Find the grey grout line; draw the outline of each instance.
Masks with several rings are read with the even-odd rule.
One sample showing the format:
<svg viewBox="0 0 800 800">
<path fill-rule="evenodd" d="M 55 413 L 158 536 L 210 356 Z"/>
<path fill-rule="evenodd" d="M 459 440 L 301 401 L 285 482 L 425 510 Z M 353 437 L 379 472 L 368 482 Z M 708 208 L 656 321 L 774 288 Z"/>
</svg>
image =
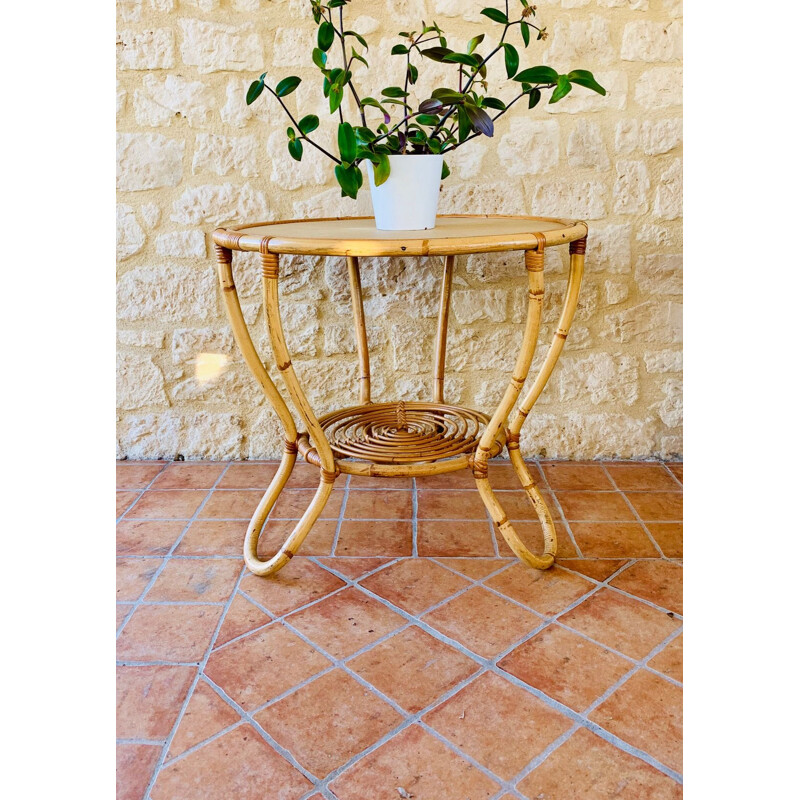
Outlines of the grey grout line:
<svg viewBox="0 0 800 800">
<path fill-rule="evenodd" d="M 129 738 L 118 738 L 115 742 L 119 745 L 137 744 L 163 747 L 164 739 Z"/>
<path fill-rule="evenodd" d="M 231 731 L 247 723 L 241 717 L 240 719 L 209 737 L 197 743 L 171 759 L 165 760 L 160 769 L 169 767 L 210 743 L 215 739 L 220 738 Z"/>
<path fill-rule="evenodd" d="M 126 517 L 124 521 L 147 522 L 236 522 L 245 523 L 249 522 L 250 518 L 239 517 L 217 518 L 219 517 L 187 518 L 164 517 L 160 518 L 143 517 L 139 518 Z M 674 519 L 640 520 L 576 519 L 569 522 L 594 523 L 639 522 L 643 524 L 647 522 L 660 524 L 671 523 L 680 523 L 681 520 Z M 388 518 L 349 517 L 345 516 L 343 521 L 385 522 L 400 521 L 410 522 L 411 518 Z M 420 521 L 447 522 L 480 522 L 483 518 L 467 518 L 463 517 L 443 518 L 427 518 Z M 270 517 L 268 521 L 299 521 L 300 517 Z M 510 519 L 511 522 L 522 522 L 535 521 L 535 518 L 524 518 Z M 337 521 L 339 517 L 322 517 L 318 520 Z M 565 519 L 554 519 L 554 522 L 566 524 Z"/>
<path fill-rule="evenodd" d="M 335 557 L 340 535 L 342 525 L 345 518 L 345 512 L 349 496 L 352 476 L 347 474 L 344 489 L 344 494 L 336 527 L 333 541 L 331 546 L 330 557 Z"/>
<path fill-rule="evenodd" d="M 117 629 L 116 637 L 118 639 L 132 616 L 141 605 L 147 594 L 167 565 L 169 558 L 179 545 L 192 523 L 204 507 L 211 497 L 216 486 L 228 470 L 232 462 L 228 462 L 210 489 L 206 490 L 206 496 L 199 505 L 194 514 L 186 523 L 183 529 L 176 539 L 163 559 L 161 564 L 157 569 L 137 600 L 133 604 L 133 606 L 120 625 Z M 159 476 L 155 476 L 154 480 Z"/>
<path fill-rule="evenodd" d="M 418 557 L 418 507 L 419 501 L 416 482 L 416 478 L 412 476 L 412 557 Z"/>
<path fill-rule="evenodd" d="M 607 468 L 603 464 L 602 469 L 615 488 L 619 492 L 623 499 L 630 509 L 650 540 L 653 545 L 662 558 L 666 560 L 666 557 L 657 541 L 653 536 L 629 499 L 624 491 L 619 488 Z"/>
<path fill-rule="evenodd" d="M 118 553 L 116 558 L 123 559 L 140 560 L 169 558 L 173 560 L 214 560 L 243 561 L 242 555 L 204 555 L 182 554 L 175 553 L 169 557 L 166 552 L 161 554 L 140 554 Z M 620 556 L 585 557 L 581 559 L 566 556 L 566 560 L 610 561 L 628 560 L 643 561 L 665 561 L 660 556 Z M 476 560 L 486 560 L 507 559 L 518 560 L 514 555 L 455 556 L 448 554 L 435 554 L 417 557 L 447 560 L 457 559 Z M 342 561 L 372 558 L 409 559 L 413 556 L 387 556 L 373 555 L 369 556 L 349 555 L 336 555 L 336 559 Z M 566 564 L 563 559 L 556 564 L 564 569 L 593 581 L 593 579 L 575 570 Z M 306 555 L 299 554 L 296 558 L 332 558 L 327 554 L 314 553 Z M 127 604 L 134 601 L 120 599 L 119 604 Z M 666 559 L 678 563 L 683 559 L 677 558 Z M 388 520 L 377 520 L 386 522 Z"/>
</svg>

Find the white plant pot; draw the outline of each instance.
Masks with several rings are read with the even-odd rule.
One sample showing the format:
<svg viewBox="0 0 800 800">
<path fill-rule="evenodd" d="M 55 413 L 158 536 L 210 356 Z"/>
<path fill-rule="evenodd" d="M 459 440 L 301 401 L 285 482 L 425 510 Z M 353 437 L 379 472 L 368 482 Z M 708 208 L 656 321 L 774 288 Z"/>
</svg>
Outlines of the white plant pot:
<svg viewBox="0 0 800 800">
<path fill-rule="evenodd" d="M 444 156 L 431 154 L 389 155 L 390 175 L 382 185 L 375 187 L 373 164 L 366 159 L 366 163 L 376 227 L 381 230 L 419 230 L 435 228 L 442 168 Z"/>
</svg>

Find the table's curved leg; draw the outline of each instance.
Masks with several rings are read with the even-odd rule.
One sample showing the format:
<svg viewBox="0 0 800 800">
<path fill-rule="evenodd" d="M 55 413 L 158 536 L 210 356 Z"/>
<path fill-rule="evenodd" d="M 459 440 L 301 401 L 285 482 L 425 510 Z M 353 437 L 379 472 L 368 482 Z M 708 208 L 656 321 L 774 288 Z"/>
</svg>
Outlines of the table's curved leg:
<svg viewBox="0 0 800 800">
<path fill-rule="evenodd" d="M 533 357 L 540 323 L 543 295 L 544 237 L 540 237 L 537 251 L 526 251 L 526 266 L 529 276 L 529 309 L 523 343 L 509 386 L 495 414 L 485 430 L 473 461 L 473 472 L 479 492 L 492 518 L 499 528 L 510 548 L 521 560 L 538 569 L 548 569 L 554 562 L 557 545 L 555 529 L 549 510 L 522 458 L 519 447 L 520 431 L 525 419 L 546 385 L 561 352 L 574 316 L 582 277 L 586 238 L 570 243 L 570 272 L 564 303 L 556 332 L 534 383 L 521 404 L 507 435 L 507 448 L 516 473 L 541 522 L 544 540 L 544 550 L 541 556 L 534 555 L 524 544 L 509 521 L 488 480 L 488 465 L 489 447 L 500 426 L 505 423 L 527 377 Z"/>
<path fill-rule="evenodd" d="M 452 254 L 445 257 L 440 294 L 440 302 L 434 358 L 433 392 L 432 393 L 433 401 L 437 403 L 444 403 L 444 384 L 447 336 L 451 295 L 455 258 Z"/>
<path fill-rule="evenodd" d="M 232 253 L 230 248 L 215 243 L 218 267 L 218 275 L 228 316 L 231 323 L 235 340 L 250 370 L 262 388 L 283 425 L 285 437 L 284 453 L 278 470 L 261 500 L 248 527 L 244 543 L 244 559 L 249 570 L 259 576 L 271 575 L 282 568 L 294 555 L 322 510 L 330 494 L 336 474 L 330 447 L 324 460 L 319 488 L 308 508 L 280 550 L 270 559 L 263 561 L 257 555 L 258 541 L 265 521 L 286 484 L 296 462 L 298 433 L 291 413 L 264 366 L 253 343 L 243 316 L 232 274 Z M 269 323 L 270 309 L 277 317 L 277 256 L 262 252 L 262 271 L 264 275 L 265 302 L 268 294 L 267 287 L 274 275 L 274 303 L 265 303 Z M 216 241 L 230 235 L 219 229 L 215 234 Z M 277 324 L 280 342 L 284 342 L 279 318 Z M 290 361 L 286 352 L 286 358 L 278 362 Z M 270 324 L 271 333 L 274 325 Z"/>
</svg>

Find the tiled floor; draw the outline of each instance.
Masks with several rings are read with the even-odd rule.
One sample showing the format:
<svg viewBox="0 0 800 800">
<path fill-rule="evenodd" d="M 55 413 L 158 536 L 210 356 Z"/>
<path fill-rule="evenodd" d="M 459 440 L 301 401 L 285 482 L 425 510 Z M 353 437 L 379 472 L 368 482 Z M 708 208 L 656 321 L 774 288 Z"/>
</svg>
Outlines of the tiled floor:
<svg viewBox="0 0 800 800">
<path fill-rule="evenodd" d="M 539 462 L 531 468 L 556 518 L 560 548 L 557 567 L 541 573 L 521 566 L 494 531 L 468 472 L 422 479 L 339 479 L 330 501 L 296 558 L 273 579 L 257 578 L 244 569 L 240 549 L 248 520 L 277 466 L 266 463 L 119 462 L 117 469 L 118 798 L 164 800 L 275 798 L 279 800 L 467 800 L 583 800 L 618 798 L 657 800 L 682 797 L 682 576 L 682 464 Z M 264 555 L 275 551 L 301 514 L 319 477 L 317 471 L 299 463 L 261 538 Z M 509 465 L 498 464 L 489 471 L 511 520 L 532 549 L 541 549 L 540 529 Z"/>
</svg>

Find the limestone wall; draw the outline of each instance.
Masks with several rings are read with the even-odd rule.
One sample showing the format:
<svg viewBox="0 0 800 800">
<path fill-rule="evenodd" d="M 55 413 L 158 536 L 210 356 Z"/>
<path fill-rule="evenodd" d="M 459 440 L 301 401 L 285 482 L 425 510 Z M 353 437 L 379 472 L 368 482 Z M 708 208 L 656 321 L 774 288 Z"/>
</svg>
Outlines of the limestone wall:
<svg viewBox="0 0 800 800">
<path fill-rule="evenodd" d="M 309 147 L 299 166 L 286 152 L 286 118 L 266 93 L 249 109 L 244 102 L 246 87 L 265 69 L 273 82 L 294 73 L 303 79 L 289 106 L 321 116 L 320 140 L 334 148 L 335 126 L 319 90 L 319 74 L 310 59 L 314 28 L 306 0 L 118 0 L 118 207 L 118 457 L 263 458 L 280 454 L 278 423 L 235 350 L 216 284 L 209 232 L 226 222 L 371 212 L 367 190 L 355 201 L 340 198 L 328 160 Z M 521 67 L 545 63 L 558 69 L 587 68 L 609 89 L 605 98 L 578 87 L 559 104 L 512 111 L 498 121 L 494 140 L 475 139 L 448 159 L 453 173 L 444 184 L 440 212 L 521 213 L 582 218 L 589 222 L 586 276 L 576 320 L 559 366 L 524 430 L 523 445 L 530 454 L 568 458 L 676 456 L 682 454 L 681 356 L 682 276 L 681 213 L 681 3 L 673 0 L 552 0 L 536 4 L 550 37 L 521 51 Z M 521 339 L 526 280 L 521 254 L 459 258 L 454 288 L 447 400 L 488 411 L 498 401 Z M 363 259 L 363 284 L 372 347 L 375 399 L 429 398 L 431 351 L 440 263 L 433 259 Z M 345 265 L 341 259 L 293 258 L 282 261 L 283 304 L 289 347 L 317 412 L 357 402 L 356 368 Z M 402 58 L 388 56 L 397 32 L 435 18 L 455 47 L 481 31 L 496 39 L 502 27 L 478 15 L 489 0 L 354 0 L 348 8 L 350 26 L 370 39 L 370 73 L 358 65 L 355 78 L 367 94 L 402 81 Z M 256 263 L 244 257 L 234 263 L 245 312 L 270 365 Z M 563 247 L 548 253 L 546 313 L 537 364 L 553 329 L 565 284 L 567 261 Z M 420 63 L 419 99 L 442 78 L 439 64 Z M 489 76 L 492 87 L 505 75 L 500 64 Z M 410 341 L 422 330 L 431 335 L 422 347 Z"/>
</svg>

